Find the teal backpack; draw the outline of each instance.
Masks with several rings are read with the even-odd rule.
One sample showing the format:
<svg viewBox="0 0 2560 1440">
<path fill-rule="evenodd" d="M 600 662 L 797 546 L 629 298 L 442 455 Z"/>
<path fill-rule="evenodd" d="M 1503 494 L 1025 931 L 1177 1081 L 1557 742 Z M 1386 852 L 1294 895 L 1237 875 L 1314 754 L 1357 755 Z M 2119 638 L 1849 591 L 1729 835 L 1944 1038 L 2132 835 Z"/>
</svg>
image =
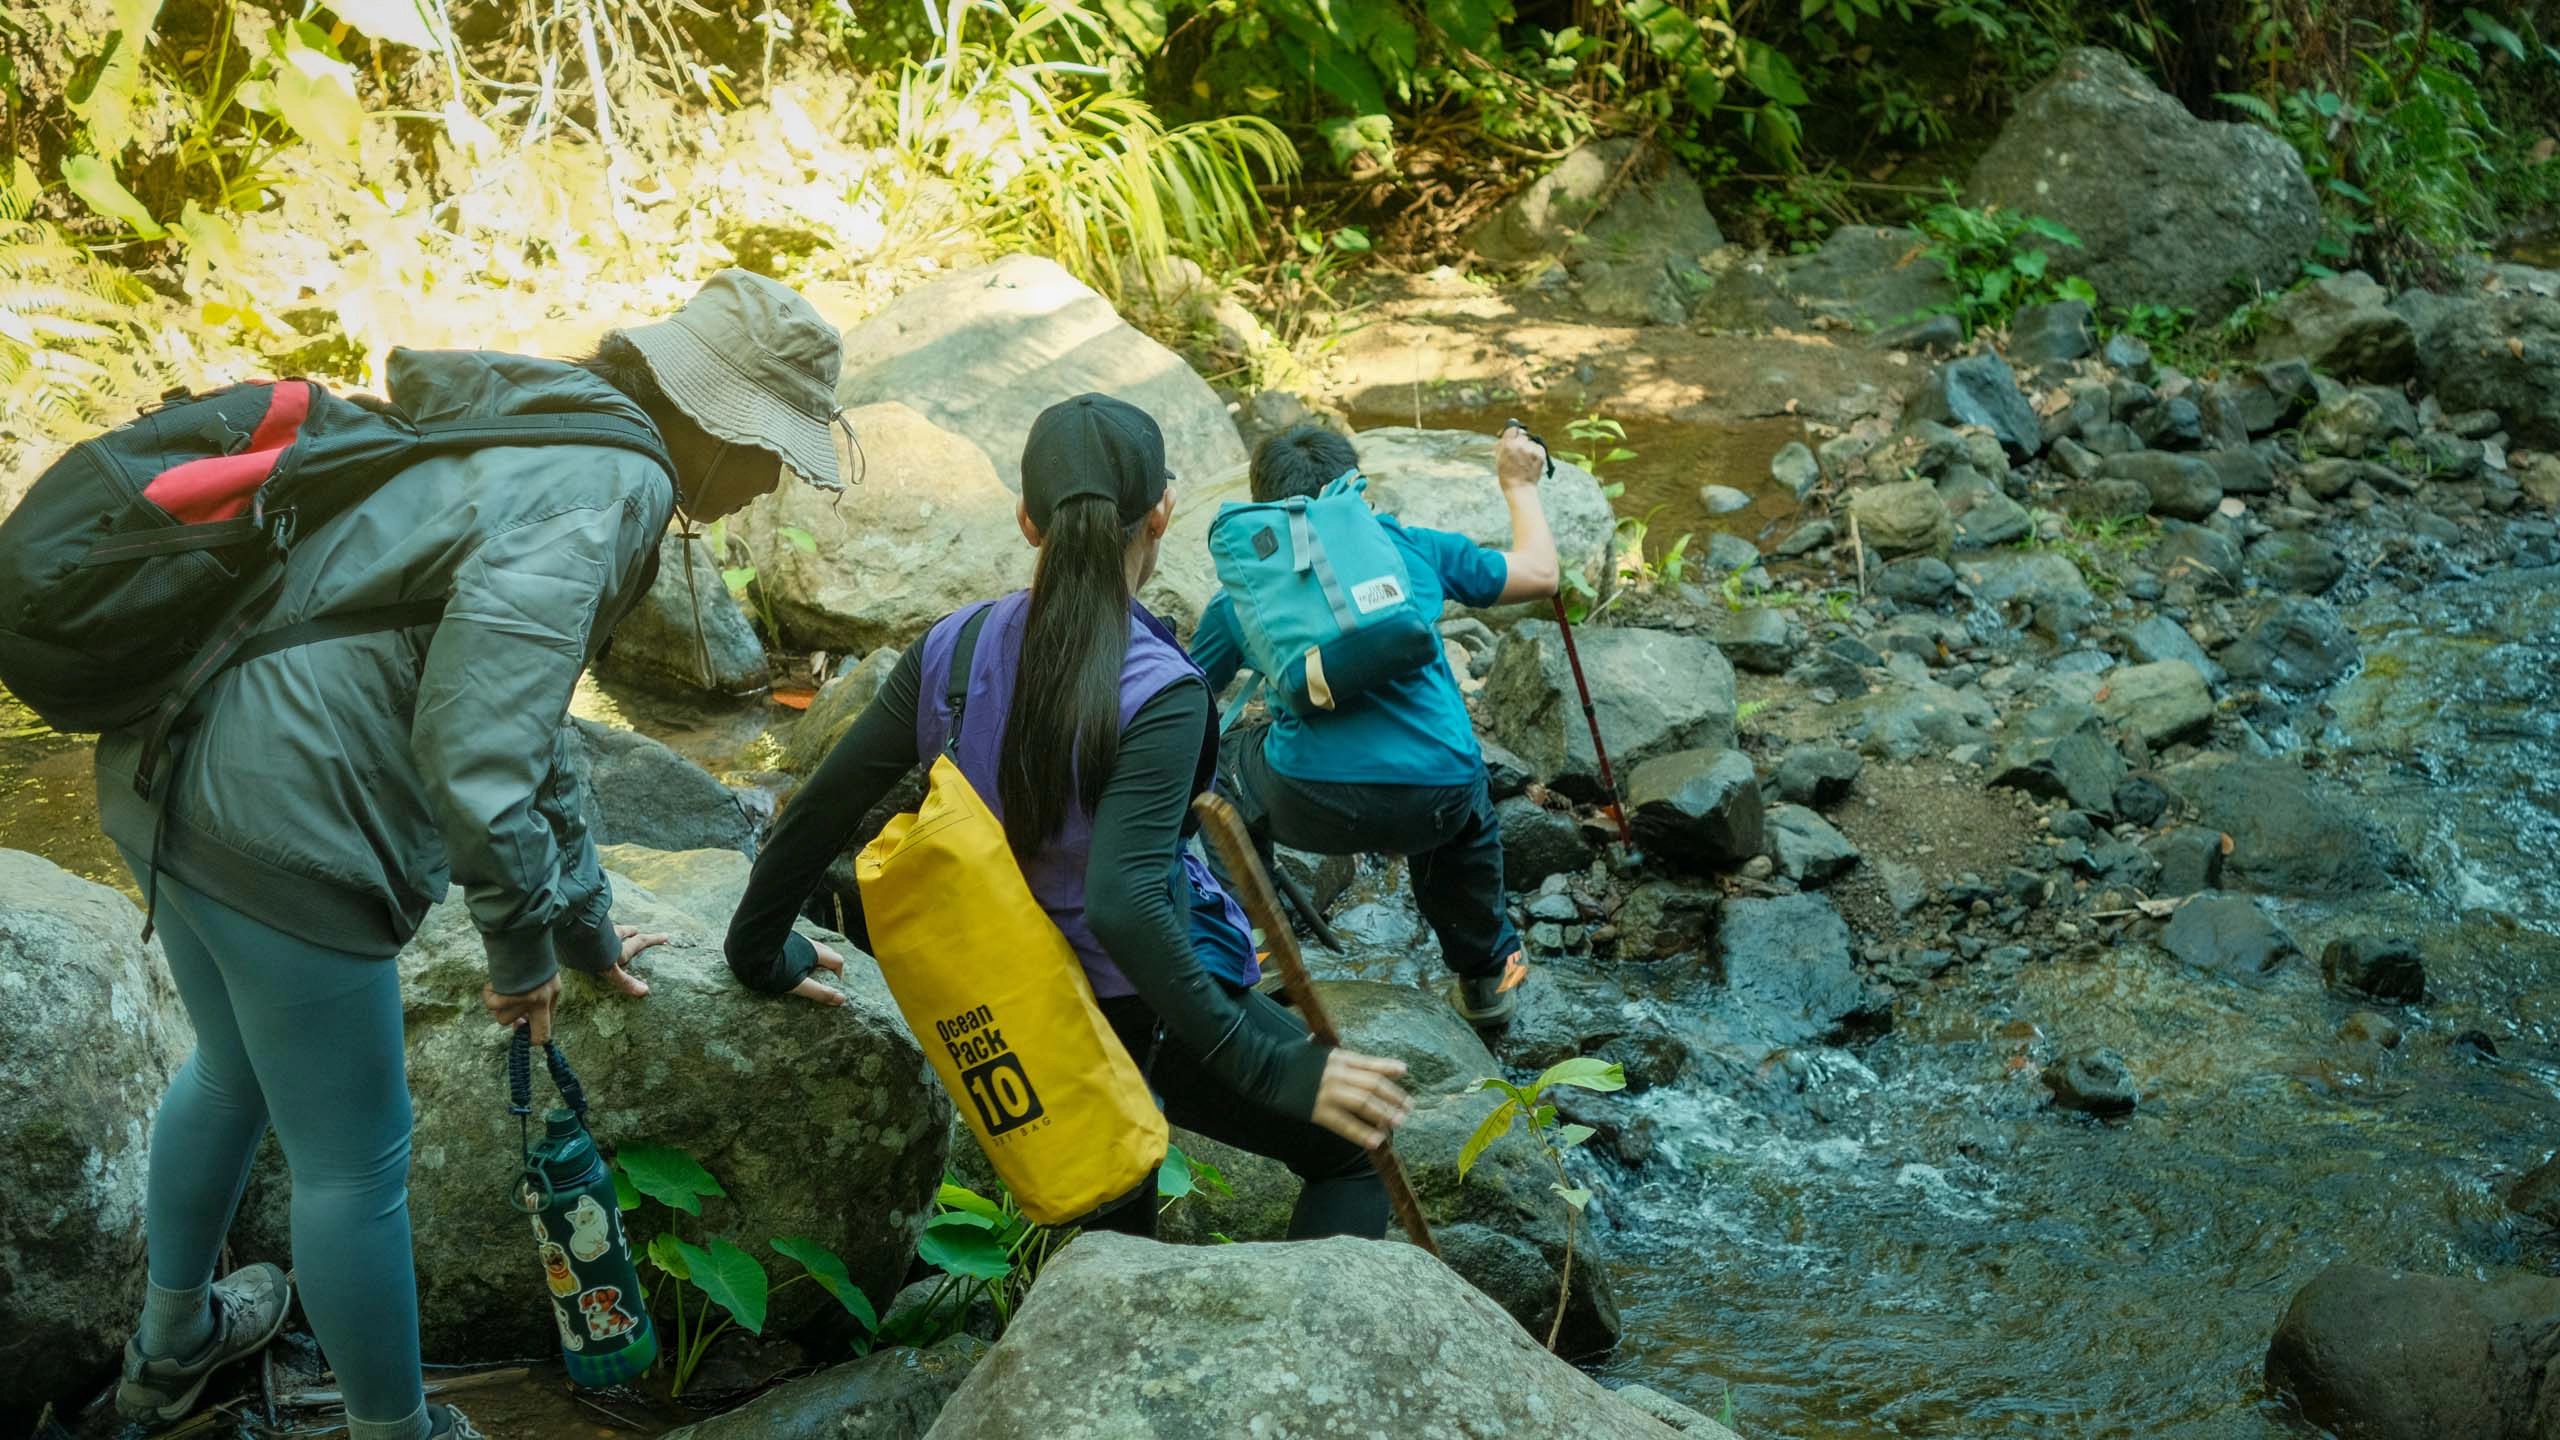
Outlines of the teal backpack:
<svg viewBox="0 0 2560 1440">
<path fill-rule="evenodd" d="M 1223 505 L 1209 528 L 1208 543 L 1224 593 L 1233 604 L 1247 664 L 1280 703 L 1302 718 L 1342 709 L 1386 684 L 1423 669 L 1443 655 L 1435 616 L 1421 613 L 1402 553 L 1363 498 L 1367 480 L 1353 469 L 1328 484 L 1316 498 Z"/>
</svg>

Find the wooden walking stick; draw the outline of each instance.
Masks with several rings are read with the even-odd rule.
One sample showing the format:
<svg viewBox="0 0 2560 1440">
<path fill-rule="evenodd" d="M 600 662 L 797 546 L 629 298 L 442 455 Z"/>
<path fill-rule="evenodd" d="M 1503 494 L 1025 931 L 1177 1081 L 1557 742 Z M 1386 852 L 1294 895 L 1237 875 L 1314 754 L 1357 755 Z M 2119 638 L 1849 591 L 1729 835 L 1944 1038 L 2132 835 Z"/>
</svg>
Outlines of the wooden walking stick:
<svg viewBox="0 0 2560 1440">
<path fill-rule="evenodd" d="M 1306 1022 L 1312 1037 L 1324 1047 L 1339 1048 L 1341 1041 L 1308 972 L 1292 931 L 1242 822 L 1231 804 L 1215 794 L 1203 794 L 1192 802 L 1206 835 L 1222 856 L 1249 918 L 1263 932 L 1286 994 Z M 1390 1137 L 1366 1151 L 1385 1187 L 1394 1212 L 1414 1242 L 1436 1258 L 1441 1254 L 1395 1151 Z"/>
</svg>

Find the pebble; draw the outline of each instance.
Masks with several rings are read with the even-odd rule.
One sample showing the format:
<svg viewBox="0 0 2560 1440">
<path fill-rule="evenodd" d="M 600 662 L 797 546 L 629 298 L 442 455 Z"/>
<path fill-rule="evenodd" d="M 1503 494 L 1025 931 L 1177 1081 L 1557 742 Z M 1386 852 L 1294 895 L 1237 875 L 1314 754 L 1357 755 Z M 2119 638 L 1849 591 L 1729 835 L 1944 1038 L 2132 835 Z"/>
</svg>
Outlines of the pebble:
<svg viewBox="0 0 2560 1440">
<path fill-rule="evenodd" d="M 1700 488 L 1699 494 L 1702 504 L 1710 515 L 1730 514 L 1749 508 L 1753 499 L 1745 492 L 1722 485 L 1708 485 Z"/>
</svg>

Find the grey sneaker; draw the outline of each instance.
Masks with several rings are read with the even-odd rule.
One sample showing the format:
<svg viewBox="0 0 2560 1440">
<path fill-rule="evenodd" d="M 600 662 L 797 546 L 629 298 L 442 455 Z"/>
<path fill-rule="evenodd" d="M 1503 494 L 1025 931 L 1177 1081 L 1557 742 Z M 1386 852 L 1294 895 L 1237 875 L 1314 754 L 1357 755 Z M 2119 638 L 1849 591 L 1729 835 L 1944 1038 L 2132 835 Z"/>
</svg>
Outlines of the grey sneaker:
<svg viewBox="0 0 2560 1440">
<path fill-rule="evenodd" d="M 128 1341 L 121 1381 L 114 1396 L 115 1409 L 126 1419 L 150 1425 L 169 1425 L 193 1411 L 213 1371 L 265 1349 L 283 1329 L 291 1302 L 291 1282 L 284 1269 L 265 1262 L 236 1270 L 213 1285 L 211 1299 L 215 1332 L 196 1356 L 186 1359 L 144 1357 L 134 1341 Z"/>
<path fill-rule="evenodd" d="M 1496 975 L 1460 978 L 1452 1000 L 1459 1014 L 1475 1028 L 1488 1030 L 1499 1029 L 1510 1024 L 1518 1009 L 1518 988 L 1527 976 L 1529 970 L 1516 950 L 1505 962 L 1502 972 Z"/>
<path fill-rule="evenodd" d="M 487 1440 L 486 1436 L 474 1426 L 461 1411 L 450 1406 L 432 1405 L 428 1407 L 431 1420 L 429 1440 Z"/>
</svg>

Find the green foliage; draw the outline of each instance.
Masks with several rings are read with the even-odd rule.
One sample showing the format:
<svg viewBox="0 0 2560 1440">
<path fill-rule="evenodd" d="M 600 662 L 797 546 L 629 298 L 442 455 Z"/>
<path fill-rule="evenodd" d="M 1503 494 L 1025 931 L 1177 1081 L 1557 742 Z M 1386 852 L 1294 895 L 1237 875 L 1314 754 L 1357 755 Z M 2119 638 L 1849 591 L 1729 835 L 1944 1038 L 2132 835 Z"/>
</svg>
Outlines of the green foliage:
<svg viewBox="0 0 2560 1440">
<path fill-rule="evenodd" d="M 1555 1318 L 1546 1342 L 1552 1351 L 1558 1340 L 1571 1285 L 1572 1267 L 1581 1218 L 1592 1197 L 1588 1190 L 1575 1184 L 1564 1166 L 1564 1153 L 1580 1146 L 1595 1133 L 1590 1126 L 1559 1122 L 1559 1114 L 1549 1095 L 1558 1086 L 1606 1093 L 1624 1089 L 1625 1079 L 1622 1065 L 1588 1056 L 1568 1058 L 1550 1067 L 1525 1087 L 1492 1076 L 1474 1080 L 1465 1093 L 1494 1090 L 1505 1097 L 1463 1144 L 1457 1161 L 1461 1183 L 1491 1145 L 1524 1124 L 1530 1139 L 1557 1177 L 1550 1187 L 1567 1206 L 1567 1236 Z"/>
<path fill-rule="evenodd" d="M 2056 272 L 2053 258 L 2056 247 L 2079 248 L 2080 238 L 2056 221 L 1994 208 L 1980 209 L 1963 206 L 1953 182 L 1947 182 L 1945 198 L 1924 211 L 1915 224 L 1929 242 L 1923 253 L 1943 265 L 1958 297 L 1941 309 L 1961 319 L 1969 336 L 1980 328 L 2000 328 L 2023 306 L 2066 299 L 2097 300 L 2094 291 L 2080 277 Z"/>
<path fill-rule="evenodd" d="M 636 1143 L 618 1146 L 611 1165 L 620 1208 L 628 1212 L 653 1202 L 669 1210 L 669 1228 L 652 1239 L 641 1258 L 666 1279 L 673 1310 L 672 1343 L 661 1351 L 670 1373 L 670 1395 L 681 1396 L 715 1342 L 734 1328 L 761 1335 L 773 1297 L 800 1283 L 813 1283 L 835 1298 L 868 1337 L 879 1328 L 872 1304 L 852 1280 L 845 1262 L 829 1248 L 802 1236 L 777 1237 L 769 1243 L 775 1254 L 798 1265 L 802 1271 L 776 1287 L 763 1263 L 728 1237 L 712 1236 L 699 1245 L 679 1236 L 677 1216 L 702 1218 L 701 1201 L 727 1197 L 718 1180 L 690 1154 L 674 1147 Z M 656 1310 L 657 1287 L 651 1287 L 650 1307 Z M 688 1293 L 701 1296 L 698 1305 L 688 1303 Z M 867 1337 L 856 1348 L 868 1351 Z"/>
<path fill-rule="evenodd" d="M 42 186 L 25 160 L 18 159 L 0 189 L 0 442 L 16 445 L 79 439 L 142 403 L 160 388 L 150 340 L 137 325 L 137 308 L 148 294 L 136 279 L 68 240 L 57 226 L 32 217 Z"/>
</svg>

